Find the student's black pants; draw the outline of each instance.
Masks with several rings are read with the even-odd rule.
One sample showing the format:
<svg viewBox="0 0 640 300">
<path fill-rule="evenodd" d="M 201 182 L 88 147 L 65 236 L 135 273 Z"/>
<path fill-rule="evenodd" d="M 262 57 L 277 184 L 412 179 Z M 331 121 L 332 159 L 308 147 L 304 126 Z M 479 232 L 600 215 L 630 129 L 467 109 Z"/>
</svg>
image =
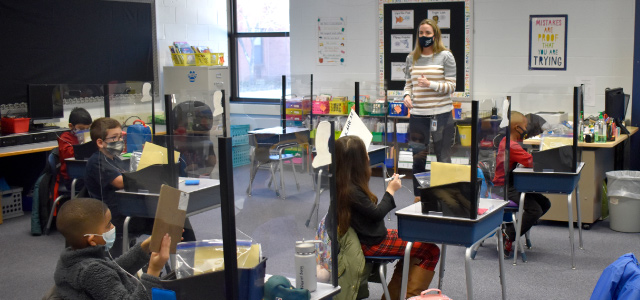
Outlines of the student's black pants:
<svg viewBox="0 0 640 300">
<path fill-rule="evenodd" d="M 535 223 L 543 215 L 550 209 L 551 204 L 548 198 L 538 193 L 526 193 L 525 198 L 525 203 L 523 209 L 521 235 L 524 235 Z M 520 197 L 521 193 L 516 190 L 512 185 L 508 191 L 508 198 L 516 203 L 520 206 Z M 511 225 L 506 227 L 506 232 L 510 240 L 514 242 L 516 235 L 515 227 Z"/>
</svg>

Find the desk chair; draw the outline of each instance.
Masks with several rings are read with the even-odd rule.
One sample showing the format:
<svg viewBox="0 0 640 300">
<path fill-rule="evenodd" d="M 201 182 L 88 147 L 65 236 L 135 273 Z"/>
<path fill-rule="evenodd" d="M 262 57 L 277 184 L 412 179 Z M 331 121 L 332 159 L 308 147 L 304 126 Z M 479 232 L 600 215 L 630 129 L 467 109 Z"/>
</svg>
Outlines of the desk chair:
<svg viewBox="0 0 640 300">
<path fill-rule="evenodd" d="M 58 148 L 54 148 L 51 152 L 48 157 L 47 162 L 47 166 L 52 173 L 53 178 L 58 182 L 54 185 L 57 187 L 58 197 L 54 200 L 50 211 L 48 220 L 44 231 L 44 235 L 48 235 L 49 233 L 53 218 L 59 203 L 63 200 L 67 200 L 78 196 L 86 194 L 86 186 L 77 194 L 75 194 L 75 187 L 77 182 L 77 178 L 74 178 L 72 185 L 72 191 L 67 190 L 66 186 L 63 184 L 59 184 L 58 178 L 61 164 L 60 165 Z"/>
<path fill-rule="evenodd" d="M 387 264 L 399 260 L 403 259 L 403 256 L 365 256 L 365 260 L 367 264 L 371 263 L 375 266 L 378 265 L 378 272 L 379 278 L 374 281 L 372 281 L 370 277 L 369 282 L 378 282 L 382 285 L 385 298 L 387 300 L 391 299 L 386 280 L 386 268 Z"/>
<path fill-rule="evenodd" d="M 300 188 L 297 178 L 296 169 L 293 160 L 295 158 L 293 154 L 284 154 L 284 150 L 298 146 L 299 144 L 295 141 L 272 144 L 266 143 L 258 143 L 257 139 L 254 134 L 249 136 L 249 143 L 251 147 L 250 154 L 251 160 L 250 179 L 248 188 L 246 193 L 251 197 L 252 189 L 252 184 L 259 168 L 266 165 L 269 169 L 271 173 L 268 185 L 269 189 L 273 181 L 275 184 L 275 175 L 276 171 L 280 171 L 280 183 L 275 185 L 276 195 L 285 199 L 286 195 L 284 183 L 284 175 L 283 171 L 284 167 L 283 163 L 288 161 L 291 164 L 296 185 L 298 192 Z"/>
</svg>

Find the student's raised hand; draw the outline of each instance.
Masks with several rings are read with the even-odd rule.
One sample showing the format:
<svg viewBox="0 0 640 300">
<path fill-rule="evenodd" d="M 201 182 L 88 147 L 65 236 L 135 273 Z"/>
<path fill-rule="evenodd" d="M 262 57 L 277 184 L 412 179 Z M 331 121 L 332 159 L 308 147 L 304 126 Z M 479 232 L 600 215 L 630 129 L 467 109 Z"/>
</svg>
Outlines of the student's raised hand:
<svg viewBox="0 0 640 300">
<path fill-rule="evenodd" d="M 159 276 L 160 272 L 168 260 L 169 258 L 169 253 L 171 242 L 171 237 L 166 233 L 162 240 L 160 250 L 160 252 L 152 252 L 151 257 L 149 261 L 149 265 L 148 269 L 147 274 L 154 276 Z"/>
<path fill-rule="evenodd" d="M 386 191 L 390 193 L 393 196 L 395 192 L 396 191 L 402 187 L 402 184 L 398 174 L 394 174 L 392 177 L 394 178 L 388 183 L 387 189 Z"/>
</svg>

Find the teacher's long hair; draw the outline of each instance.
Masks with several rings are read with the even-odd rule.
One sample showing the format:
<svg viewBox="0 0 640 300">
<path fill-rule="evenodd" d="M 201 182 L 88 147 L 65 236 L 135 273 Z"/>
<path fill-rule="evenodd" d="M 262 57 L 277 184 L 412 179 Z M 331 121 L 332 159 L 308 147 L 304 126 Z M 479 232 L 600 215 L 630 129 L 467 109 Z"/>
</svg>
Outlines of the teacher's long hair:
<svg viewBox="0 0 640 300">
<path fill-rule="evenodd" d="M 374 204 L 377 204 L 378 199 L 370 190 L 368 185 L 371 173 L 367 150 L 362 140 L 356 136 L 345 136 L 337 140 L 335 144 L 336 169 L 337 203 L 337 217 L 338 233 L 340 237 L 345 234 L 350 226 L 351 210 L 351 203 L 355 193 L 358 188 L 364 192 Z"/>
<path fill-rule="evenodd" d="M 437 24 L 437 22 L 431 19 L 425 19 L 419 24 L 415 39 L 416 41 L 414 49 L 411 53 L 413 57 L 413 64 L 415 64 L 417 60 L 421 57 L 423 48 L 420 44 L 419 39 L 419 31 L 420 26 L 426 24 L 431 26 L 434 32 L 434 42 L 432 46 L 433 48 L 433 53 L 436 54 L 442 51 L 451 51 L 445 47 L 443 41 L 442 43 L 441 31 Z"/>
</svg>

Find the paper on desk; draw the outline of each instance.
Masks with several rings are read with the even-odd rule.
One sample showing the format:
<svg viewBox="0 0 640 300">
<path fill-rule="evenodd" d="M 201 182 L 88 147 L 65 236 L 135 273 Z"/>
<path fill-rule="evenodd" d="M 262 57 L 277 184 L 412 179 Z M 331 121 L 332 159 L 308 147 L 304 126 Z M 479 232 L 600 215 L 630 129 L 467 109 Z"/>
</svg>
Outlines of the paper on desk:
<svg viewBox="0 0 640 300">
<path fill-rule="evenodd" d="M 502 116 L 502 120 L 500 124 L 500 128 L 503 128 L 508 126 L 510 117 L 508 114 L 509 108 L 509 100 L 508 102 L 507 98 L 504 98 L 503 103 Z"/>
<path fill-rule="evenodd" d="M 158 164 L 168 164 L 167 148 L 148 142 L 146 142 L 143 148 L 142 154 L 139 162 L 137 170 L 141 170 L 151 165 Z M 175 163 L 178 163 L 180 154 L 178 151 L 174 151 Z"/>
<path fill-rule="evenodd" d="M 316 152 L 316 156 L 312 163 L 312 167 L 316 168 L 327 165 L 331 163 L 331 155 L 329 152 L 328 142 L 330 137 L 333 137 L 333 134 L 329 131 L 331 131 L 331 125 L 328 121 L 323 121 L 318 124 L 316 129 L 315 144 Z"/>
<path fill-rule="evenodd" d="M 220 91 L 215 91 L 213 97 L 213 104 L 214 108 L 213 115 L 214 117 L 220 115 L 224 112 L 224 109 L 222 105 L 222 92 Z"/>
<path fill-rule="evenodd" d="M 470 182 L 470 172 L 471 170 L 469 165 L 462 165 L 447 163 L 435 162 L 431 162 L 431 174 L 430 185 L 431 187 L 443 185 L 456 182 Z"/>
<path fill-rule="evenodd" d="M 366 126 L 355 112 L 355 110 L 351 110 L 348 118 L 342 130 L 340 137 L 347 136 L 358 136 L 363 141 L 365 145 L 365 149 L 369 149 L 368 148 L 372 140 L 372 134 Z"/>
<path fill-rule="evenodd" d="M 157 206 L 154 224 L 149 248 L 153 252 L 159 252 L 163 236 L 168 233 L 171 238 L 170 254 L 175 254 L 177 243 L 181 241 L 182 233 L 186 216 L 186 207 L 188 204 L 188 197 L 186 193 L 172 187 L 162 184 Z"/>
</svg>

